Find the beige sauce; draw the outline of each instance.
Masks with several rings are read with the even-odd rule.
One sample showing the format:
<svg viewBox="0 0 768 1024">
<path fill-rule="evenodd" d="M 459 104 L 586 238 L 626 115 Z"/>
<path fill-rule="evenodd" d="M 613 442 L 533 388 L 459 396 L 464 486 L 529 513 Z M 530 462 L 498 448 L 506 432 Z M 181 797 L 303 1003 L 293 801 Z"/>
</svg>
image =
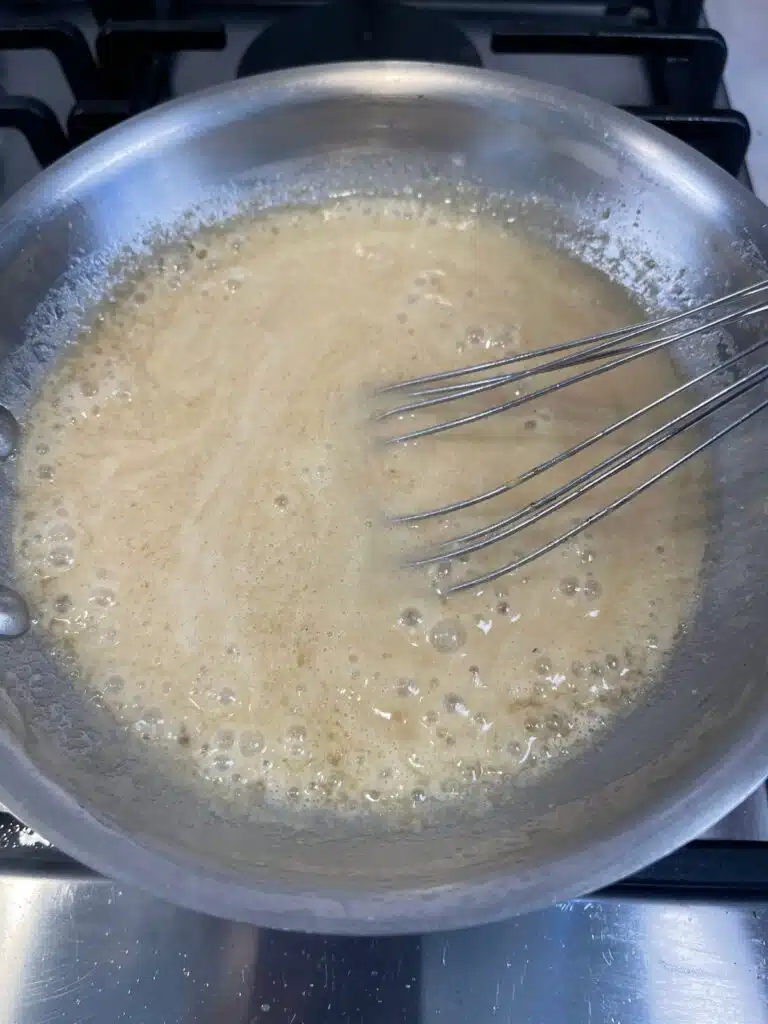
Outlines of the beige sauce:
<svg viewBox="0 0 768 1024">
<path fill-rule="evenodd" d="M 379 448 L 373 442 L 363 385 L 467 364 L 621 325 L 639 317 L 621 290 L 589 269 L 495 226 L 384 201 L 309 212 L 278 212 L 224 235 L 198 240 L 192 253 L 138 283 L 59 363 L 31 410 L 21 457 L 16 546 L 20 576 L 41 622 L 77 656 L 81 683 L 144 743 L 162 745 L 210 784 L 339 809 L 382 808 L 484 792 L 485 783 L 522 779 L 570 752 L 646 689 L 692 602 L 703 546 L 700 479 L 686 468 L 617 514 L 515 575 L 442 600 L 432 584 L 503 564 L 633 485 L 675 453 L 654 457 L 614 485 L 465 564 L 415 572 L 398 568 L 399 555 L 505 514 L 542 490 L 531 487 L 459 518 L 415 528 L 382 526 L 381 515 L 433 506 L 496 486 L 660 394 L 676 382 L 670 361 L 661 355 L 464 430 L 401 447 Z M 549 476 L 550 487 L 650 428 L 645 421 Z M 407 419 L 386 425 L 397 431 L 425 422 Z M 477 407 L 451 404 L 440 415 Z"/>
</svg>

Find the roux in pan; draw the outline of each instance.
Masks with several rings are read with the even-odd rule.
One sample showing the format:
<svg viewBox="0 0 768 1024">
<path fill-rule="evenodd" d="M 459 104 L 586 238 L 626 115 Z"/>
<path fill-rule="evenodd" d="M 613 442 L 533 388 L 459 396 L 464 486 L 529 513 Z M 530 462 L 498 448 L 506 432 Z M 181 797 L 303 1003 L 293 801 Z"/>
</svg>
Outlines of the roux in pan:
<svg viewBox="0 0 768 1024">
<path fill-rule="evenodd" d="M 646 691 L 694 597 L 703 548 L 700 466 L 677 472 L 619 513 L 514 576 L 443 601 L 433 585 L 439 573 L 481 569 L 507 559 L 511 551 L 492 549 L 472 564 L 414 572 L 400 569 L 398 555 L 442 534 L 444 523 L 389 532 L 380 513 L 432 506 L 498 485 L 674 386 L 673 365 L 663 354 L 477 426 L 403 447 L 377 448 L 364 422 L 363 385 L 462 365 L 595 332 L 636 320 L 639 312 L 619 288 L 585 266 L 499 227 L 439 210 L 382 201 L 337 203 L 323 210 L 280 211 L 194 243 L 192 256 L 146 277 L 67 352 L 45 383 L 29 415 L 19 468 L 20 492 L 15 538 L 19 571 L 35 613 L 80 664 L 79 682 L 144 743 L 164 745 L 206 784 L 347 811 L 483 795 L 487 783 L 525 778 L 574 751 Z M 650 428 L 647 420 L 618 434 L 589 458 L 595 461 Z M 671 457 L 669 450 L 623 476 L 617 494 Z M 514 541 L 525 550 L 558 525 L 547 523 Z M 502 510 L 481 508 L 450 528 L 471 527 Z M 552 486 L 579 469 L 581 462 L 552 475 Z M 577 512 L 606 501 L 603 491 Z"/>
</svg>

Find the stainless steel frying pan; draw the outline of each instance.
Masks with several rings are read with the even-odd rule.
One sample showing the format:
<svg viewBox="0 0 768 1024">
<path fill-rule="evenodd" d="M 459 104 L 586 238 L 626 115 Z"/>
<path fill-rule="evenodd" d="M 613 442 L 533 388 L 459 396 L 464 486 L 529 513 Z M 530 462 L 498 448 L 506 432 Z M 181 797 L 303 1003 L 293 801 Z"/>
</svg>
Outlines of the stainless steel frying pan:
<svg viewBox="0 0 768 1024">
<path fill-rule="evenodd" d="M 757 417 L 713 455 L 709 546 L 700 607 L 646 705 L 638 706 L 588 753 L 554 770 L 537 784 L 516 789 L 481 819 L 465 813 L 410 834 L 380 825 L 354 826 L 265 814 L 236 815 L 223 803 L 206 806 L 157 760 L 147 761 L 58 671 L 39 628 L 0 643 L 0 800 L 61 848 L 100 871 L 201 911 L 278 927 L 345 932 L 392 932 L 462 926 L 507 916 L 599 887 L 660 856 L 715 822 L 768 774 L 768 688 L 766 681 L 768 578 L 766 422 Z M 505 75 L 417 64 L 367 64 L 304 69 L 244 80 L 161 107 L 99 137 L 39 176 L 0 212 L 0 399 L 22 423 L 29 396 L 59 348 L 129 263 L 159 241 L 226 218 L 248 206 L 313 201 L 344 190 L 453 195 L 496 216 L 511 217 L 619 278 L 652 307 L 706 299 L 764 276 L 768 247 L 768 211 L 752 195 L 698 154 L 623 113 L 575 94 Z M 0 465 L 0 582 L 14 586 L 9 527 L 14 485 L 13 460 Z M 725 339 L 710 339 L 680 354 L 683 374 L 721 357 Z M 731 343 L 741 346 L 748 335 L 734 331 Z"/>
</svg>

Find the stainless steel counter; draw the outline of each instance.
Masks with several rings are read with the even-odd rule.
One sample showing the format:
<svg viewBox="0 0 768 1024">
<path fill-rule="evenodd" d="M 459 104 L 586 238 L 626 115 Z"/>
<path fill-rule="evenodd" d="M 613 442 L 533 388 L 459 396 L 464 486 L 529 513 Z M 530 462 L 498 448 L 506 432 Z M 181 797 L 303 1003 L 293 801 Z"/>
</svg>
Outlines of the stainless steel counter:
<svg viewBox="0 0 768 1024">
<path fill-rule="evenodd" d="M 768 1024 L 768 907 L 656 902 L 576 901 L 497 926 L 420 938 L 336 939 L 257 930 L 196 915 L 101 881 L 40 880 L 0 878 L 0 1024 L 108 1024 L 125 1021 L 135 1024 L 415 1024 L 497 1024 Z"/>
<path fill-rule="evenodd" d="M 195 914 L 103 880 L 33 876 L 30 857 L 13 860 L 9 850 L 43 858 L 48 852 L 40 837 L 13 824 L 0 832 L 4 868 L 0 870 L 0 1024 L 282 1024 L 559 1024 L 768 1024 L 768 905 L 608 898 L 577 900 L 498 925 L 452 933 L 378 939 L 337 938 L 260 930 Z M 716 839 L 765 840 L 768 835 L 768 801 L 764 787 L 709 834 Z"/>
</svg>

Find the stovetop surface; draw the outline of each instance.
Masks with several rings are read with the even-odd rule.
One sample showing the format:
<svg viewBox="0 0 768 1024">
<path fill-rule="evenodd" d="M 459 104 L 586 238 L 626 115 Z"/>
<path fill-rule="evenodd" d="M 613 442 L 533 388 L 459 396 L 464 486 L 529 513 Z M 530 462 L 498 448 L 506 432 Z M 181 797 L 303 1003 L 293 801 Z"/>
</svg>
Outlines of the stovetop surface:
<svg viewBox="0 0 768 1024">
<path fill-rule="evenodd" d="M 750 136 L 745 116 L 729 107 L 720 82 L 728 48 L 720 33 L 700 25 L 701 0 L 654 0 L 591 2 L 572 0 L 412 0 L 407 4 L 384 0 L 244 0 L 226 3 L 164 0 L 93 0 L 89 3 L 0 4 L 0 84 L 12 97 L 0 98 L 0 123 L 23 128 L 32 146 L 4 137 L 0 193 L 12 191 L 35 172 L 40 157 L 46 163 L 98 131 L 154 103 L 246 74 L 299 64 L 380 57 L 437 60 L 474 65 L 541 78 L 631 109 L 689 142 L 734 173 L 739 173 Z"/>
<path fill-rule="evenodd" d="M 768 1024 L 768 804 L 764 787 L 707 837 L 603 893 L 485 929 L 422 936 L 358 939 L 279 933 L 207 918 L 98 878 L 65 857 L 0 809 L 0 1024 L 107 1022 L 266 1024 L 457 1022 L 539 1024 L 682 1024 L 728 1020 L 734 1024 Z M 372 0 L 243 0 L 227 3 L 139 0 L 27 3 L 0 3 L 0 200 L 73 145 L 147 106 L 236 76 L 299 63 L 381 57 L 450 60 L 543 78 L 631 109 L 689 142 L 742 178 L 750 133 L 746 117 L 730 108 L 721 82 L 728 40 L 701 24 L 699 0 L 493 2 L 489 0 L 422 0 L 404 6 Z"/>
</svg>

